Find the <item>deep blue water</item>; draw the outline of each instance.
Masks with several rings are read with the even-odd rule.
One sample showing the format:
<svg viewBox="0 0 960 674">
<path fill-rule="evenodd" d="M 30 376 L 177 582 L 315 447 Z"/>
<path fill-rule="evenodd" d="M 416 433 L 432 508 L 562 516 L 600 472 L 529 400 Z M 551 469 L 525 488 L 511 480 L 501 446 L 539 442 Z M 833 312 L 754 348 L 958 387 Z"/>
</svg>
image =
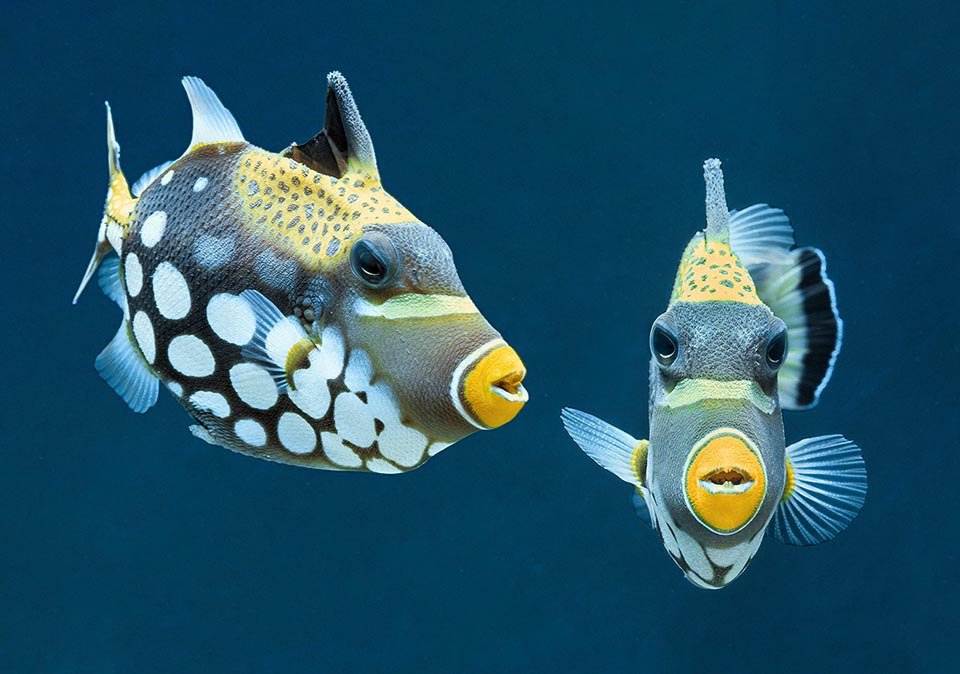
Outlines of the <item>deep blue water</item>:
<svg viewBox="0 0 960 674">
<path fill-rule="evenodd" d="M 957 296 L 960 64 L 954 3 L 854 2 L 574 4 L 488 2 L 470 9 L 393 3 L 237 3 L 228 10 L 172 1 L 143 7 L 8 6 L 0 29 L 4 200 L 2 454 L 0 478 L 0 672 L 225 672 L 832 671 L 934 672 L 949 669 L 958 632 L 957 421 L 960 333 Z M 386 188 L 449 241 L 470 295 L 526 360 L 531 401 L 513 424 L 472 436 L 412 473 L 395 477 L 310 471 L 259 461 L 204 444 L 187 433 L 188 417 L 166 392 L 148 415 L 133 415 L 94 373 L 92 359 L 115 332 L 120 314 L 96 289 L 69 306 L 96 235 L 105 187 L 103 99 L 111 101 L 128 177 L 181 153 L 190 138 L 190 111 L 178 78 L 199 74 L 220 94 L 250 141 L 272 150 L 312 136 L 321 126 L 326 71 L 344 71 L 372 134 Z M 871 481 L 867 503 L 848 531 L 831 543 L 802 550 L 767 541 L 746 574 L 720 593 L 692 587 L 629 508 L 629 488 L 591 463 L 564 434 L 557 416 L 562 404 L 590 410 L 643 438 L 646 431 L 647 331 L 666 303 L 681 248 L 703 221 L 702 160 L 723 158 L 731 208 L 766 200 L 791 214 L 800 244 L 820 246 L 827 255 L 846 329 L 843 352 L 819 408 L 785 415 L 787 441 L 839 431 L 862 445 Z"/>
</svg>

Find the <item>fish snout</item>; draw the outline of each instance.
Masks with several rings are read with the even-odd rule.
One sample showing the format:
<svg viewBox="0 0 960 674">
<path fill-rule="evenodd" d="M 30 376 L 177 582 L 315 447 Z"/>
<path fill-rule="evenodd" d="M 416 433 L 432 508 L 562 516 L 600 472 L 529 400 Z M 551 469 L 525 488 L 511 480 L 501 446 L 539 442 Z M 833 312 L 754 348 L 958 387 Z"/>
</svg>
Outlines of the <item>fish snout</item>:
<svg viewBox="0 0 960 674">
<path fill-rule="evenodd" d="M 752 521 L 758 512 L 766 494 L 766 472 L 760 453 L 752 441 L 736 429 L 722 428 L 709 434 L 698 442 L 688 456 L 684 474 L 684 491 L 687 508 L 706 527 L 718 534 L 728 535 L 740 530 Z"/>
<path fill-rule="evenodd" d="M 504 425 L 513 419 L 528 400 L 528 394 L 522 383 L 526 373 L 526 369 L 516 352 L 500 338 L 491 341 L 472 352 L 459 364 L 454 373 L 452 383 L 452 395 L 462 415 L 475 426 L 482 429 L 492 429 Z"/>
</svg>

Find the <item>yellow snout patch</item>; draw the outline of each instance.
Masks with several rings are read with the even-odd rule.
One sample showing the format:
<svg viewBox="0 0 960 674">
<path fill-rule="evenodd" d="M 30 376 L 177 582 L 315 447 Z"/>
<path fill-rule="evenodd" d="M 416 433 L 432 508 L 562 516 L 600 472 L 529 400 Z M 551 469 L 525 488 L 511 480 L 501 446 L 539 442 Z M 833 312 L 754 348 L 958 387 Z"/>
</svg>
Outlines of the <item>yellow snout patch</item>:
<svg viewBox="0 0 960 674">
<path fill-rule="evenodd" d="M 528 395 L 521 383 L 526 373 L 525 367 L 516 352 L 502 341 L 500 346 L 496 346 L 479 359 L 462 380 L 462 397 L 469 412 L 486 428 L 495 428 L 503 425 L 512 420 L 527 401 Z"/>
<path fill-rule="evenodd" d="M 701 440 L 690 453 L 685 469 L 685 495 L 688 507 L 701 523 L 718 534 L 732 534 L 746 526 L 756 514 L 766 493 L 766 481 L 765 470 L 758 451 L 751 441 L 734 429 L 725 428 L 713 432 Z"/>
</svg>

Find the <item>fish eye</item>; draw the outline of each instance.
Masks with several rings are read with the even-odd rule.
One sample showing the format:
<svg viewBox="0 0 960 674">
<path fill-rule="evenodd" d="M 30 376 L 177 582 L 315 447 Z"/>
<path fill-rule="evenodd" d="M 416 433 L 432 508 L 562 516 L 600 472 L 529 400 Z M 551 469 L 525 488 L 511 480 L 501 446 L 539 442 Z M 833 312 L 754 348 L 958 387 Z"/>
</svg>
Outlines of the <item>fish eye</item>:
<svg viewBox="0 0 960 674">
<path fill-rule="evenodd" d="M 351 246 L 351 267 L 355 275 L 366 284 L 373 287 L 380 287 L 386 284 L 396 275 L 399 265 L 399 258 L 395 247 L 388 237 L 378 232 L 369 232 Z"/>
<path fill-rule="evenodd" d="M 669 367 L 676 359 L 679 349 L 678 339 L 674 333 L 660 323 L 655 323 L 651 331 L 650 338 L 650 349 L 652 354 L 662 367 Z"/>
<path fill-rule="evenodd" d="M 765 357 L 767 364 L 771 370 L 776 371 L 782 366 L 787 354 L 788 349 L 787 338 L 787 331 L 784 329 L 769 339 L 766 346 Z"/>
</svg>

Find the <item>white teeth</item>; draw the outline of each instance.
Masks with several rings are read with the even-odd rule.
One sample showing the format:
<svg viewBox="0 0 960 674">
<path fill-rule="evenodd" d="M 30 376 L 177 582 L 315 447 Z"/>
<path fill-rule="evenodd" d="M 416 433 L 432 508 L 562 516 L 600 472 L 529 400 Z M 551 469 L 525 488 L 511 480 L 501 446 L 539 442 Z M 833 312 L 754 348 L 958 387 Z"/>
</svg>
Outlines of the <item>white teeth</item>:
<svg viewBox="0 0 960 674">
<path fill-rule="evenodd" d="M 707 480 L 699 480 L 699 485 L 712 494 L 740 494 L 746 492 L 754 485 L 754 481 L 746 481 L 735 486 L 731 481 L 727 481 L 722 484 L 717 484 Z"/>
<path fill-rule="evenodd" d="M 498 386 L 492 385 L 490 390 L 510 402 L 515 402 L 524 403 L 528 401 L 528 393 L 522 385 L 518 385 L 516 393 L 512 393 Z"/>
</svg>

